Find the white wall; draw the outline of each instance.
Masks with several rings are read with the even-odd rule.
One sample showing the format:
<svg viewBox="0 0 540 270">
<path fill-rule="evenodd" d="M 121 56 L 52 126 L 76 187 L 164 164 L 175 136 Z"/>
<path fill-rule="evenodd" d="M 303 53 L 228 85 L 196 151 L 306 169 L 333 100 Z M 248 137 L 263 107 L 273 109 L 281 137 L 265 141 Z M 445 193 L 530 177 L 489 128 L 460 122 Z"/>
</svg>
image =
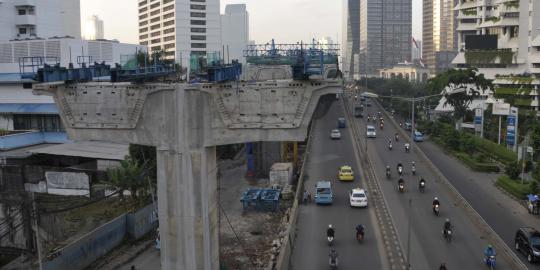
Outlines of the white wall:
<svg viewBox="0 0 540 270">
<path fill-rule="evenodd" d="M 0 5 L 0 34 L 0 41 L 5 41 L 17 38 L 17 21 L 25 17 L 30 18 L 35 24 L 35 31 L 37 36 L 43 38 L 49 38 L 55 36 L 72 36 L 76 38 L 81 38 L 80 9 L 80 0 L 32 0 L 35 4 L 34 11 L 35 15 L 29 16 L 19 16 L 15 7 L 17 5 L 25 3 L 26 1 L 12 0 L 4 1 Z"/>
<path fill-rule="evenodd" d="M 249 15 L 244 4 L 239 4 L 235 5 L 226 5 L 225 14 L 221 15 L 221 34 L 222 44 L 225 48 L 225 52 L 224 57 L 226 61 L 228 57 L 231 62 L 234 59 L 240 60 L 241 63 L 245 64 L 246 62 L 243 53 L 249 41 Z M 229 48 L 229 55 L 227 55 L 227 45 Z"/>
</svg>

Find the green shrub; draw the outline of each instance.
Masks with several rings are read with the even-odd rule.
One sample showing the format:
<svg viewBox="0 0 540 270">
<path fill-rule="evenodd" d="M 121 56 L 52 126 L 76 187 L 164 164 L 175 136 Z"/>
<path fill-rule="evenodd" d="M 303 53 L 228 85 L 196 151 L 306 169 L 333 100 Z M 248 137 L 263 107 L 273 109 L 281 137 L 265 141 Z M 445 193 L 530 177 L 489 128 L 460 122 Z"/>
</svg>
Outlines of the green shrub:
<svg viewBox="0 0 540 270">
<path fill-rule="evenodd" d="M 517 154 L 503 146 L 488 140 L 476 136 L 470 135 L 466 135 L 473 139 L 475 145 L 485 153 L 500 161 L 504 163 L 511 163 L 517 161 Z"/>
<path fill-rule="evenodd" d="M 520 199 L 525 199 L 527 195 L 531 193 L 533 188 L 534 182 L 521 184 L 521 182 L 512 179 L 511 180 L 509 176 L 506 175 L 502 175 L 504 176 L 499 177 L 496 183 L 496 185 L 502 188 L 514 196 Z"/>
<path fill-rule="evenodd" d="M 511 163 L 508 163 L 505 167 L 505 173 L 512 179 L 516 179 L 520 176 L 519 175 L 521 172 L 519 165 L 519 163 L 515 162 Z"/>
<path fill-rule="evenodd" d="M 484 162 L 479 162 L 470 157 L 468 154 L 459 152 L 455 152 L 455 156 L 472 169 L 476 171 L 485 172 L 499 172 L 500 168 L 494 163 Z"/>
</svg>

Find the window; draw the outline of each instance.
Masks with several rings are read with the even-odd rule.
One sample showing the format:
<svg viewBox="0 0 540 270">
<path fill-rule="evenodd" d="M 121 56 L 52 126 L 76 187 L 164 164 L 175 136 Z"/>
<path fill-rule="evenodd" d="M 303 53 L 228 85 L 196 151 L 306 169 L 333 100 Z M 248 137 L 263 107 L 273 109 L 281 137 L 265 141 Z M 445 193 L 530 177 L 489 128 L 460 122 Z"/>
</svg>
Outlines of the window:
<svg viewBox="0 0 540 270">
<path fill-rule="evenodd" d="M 206 29 L 204 28 L 191 28 L 191 32 L 194 33 L 206 33 Z"/>
<path fill-rule="evenodd" d="M 148 41 L 144 41 L 142 42 L 138 43 L 141 45 L 148 45 Z"/>
<path fill-rule="evenodd" d="M 161 39 L 159 38 L 157 39 L 155 39 L 151 40 L 151 44 L 153 44 L 161 42 Z"/>
<path fill-rule="evenodd" d="M 147 7 L 146 7 L 139 9 L 139 13 L 142 13 L 147 11 Z"/>
<path fill-rule="evenodd" d="M 173 20 L 169 20 L 171 21 L 164 22 L 163 25 L 164 26 L 166 26 L 173 25 L 175 21 Z"/>
<path fill-rule="evenodd" d="M 26 15 L 26 10 L 24 9 L 18 9 L 18 15 Z"/>
<path fill-rule="evenodd" d="M 139 4 L 139 7 L 147 4 L 147 0 L 139 2 L 138 6 Z"/>
<path fill-rule="evenodd" d="M 191 40 L 206 40 L 206 36 L 204 36 L 192 35 L 191 38 Z"/>
<path fill-rule="evenodd" d="M 146 14 L 142 14 L 144 15 L 139 16 L 139 20 L 141 20 L 146 18 L 149 16 Z"/>
<path fill-rule="evenodd" d="M 159 8 L 158 10 L 152 11 L 150 14 L 150 16 L 152 16 L 156 15 L 160 13 L 160 12 Z"/>
<path fill-rule="evenodd" d="M 160 31 L 156 31 L 156 32 L 151 33 L 151 37 L 159 36 L 161 33 Z"/>
<path fill-rule="evenodd" d="M 152 30 L 153 30 L 157 29 L 161 27 L 159 23 L 155 25 L 153 25 L 149 28 Z"/>
<path fill-rule="evenodd" d="M 194 48 L 206 48 L 206 43 L 191 43 L 191 47 Z"/>
<path fill-rule="evenodd" d="M 169 6 L 163 7 L 163 12 L 168 11 L 174 9 L 174 4 Z"/>
<path fill-rule="evenodd" d="M 163 0 L 163 4 L 166 4 L 174 1 L 175 0 Z"/>
<path fill-rule="evenodd" d="M 191 17 L 196 17 L 205 18 L 206 16 L 206 14 L 205 13 L 197 12 L 191 12 Z"/>
<path fill-rule="evenodd" d="M 174 17 L 174 12 L 173 12 L 163 15 L 163 19 L 166 19 Z"/>
<path fill-rule="evenodd" d="M 26 34 L 27 33 L 27 29 L 25 28 L 19 28 L 19 34 Z"/>
<path fill-rule="evenodd" d="M 139 25 L 140 26 L 147 25 L 148 23 L 148 21 L 142 21 L 144 22 L 140 22 Z"/>
<path fill-rule="evenodd" d="M 154 51 L 161 50 L 161 46 L 153 46 L 152 48 L 151 46 L 151 51 Z"/>
<path fill-rule="evenodd" d="M 149 31 L 148 30 L 148 28 L 146 27 L 142 28 L 140 28 L 139 32 L 141 33 Z"/>
<path fill-rule="evenodd" d="M 202 20 L 191 20 L 191 24 L 194 25 L 206 25 L 206 21 Z"/>
<path fill-rule="evenodd" d="M 173 33 L 175 32 L 175 29 L 173 28 L 167 28 L 169 29 L 165 29 L 163 32 L 164 34 Z"/>
<path fill-rule="evenodd" d="M 170 41 L 175 39 L 175 38 L 174 34 L 173 36 L 168 36 L 163 38 L 163 41 Z"/>
<path fill-rule="evenodd" d="M 190 7 L 191 9 L 196 10 L 206 10 L 206 6 L 204 5 L 199 5 L 191 4 Z"/>
<path fill-rule="evenodd" d="M 175 48 L 175 44 L 173 43 L 169 43 L 171 44 L 166 44 L 164 45 L 164 49 L 168 49 Z"/>
<path fill-rule="evenodd" d="M 160 21 L 160 17 L 158 17 L 151 19 L 150 22 L 152 23 Z"/>
<path fill-rule="evenodd" d="M 158 3 L 153 4 L 150 6 L 150 10 L 151 9 L 161 6 L 160 5 L 159 1 Z"/>
<path fill-rule="evenodd" d="M 145 39 L 149 36 L 146 34 L 142 35 L 141 36 L 140 34 L 139 39 Z"/>
<path fill-rule="evenodd" d="M 32 115 L 18 114 L 20 115 L 15 114 L 13 117 L 13 124 L 15 130 L 36 130 L 48 132 L 60 132 L 65 131 L 61 123 L 59 115 Z"/>
<path fill-rule="evenodd" d="M 207 1 L 205 0 L 191 0 L 191 2 L 203 2 L 203 3 Z"/>
</svg>

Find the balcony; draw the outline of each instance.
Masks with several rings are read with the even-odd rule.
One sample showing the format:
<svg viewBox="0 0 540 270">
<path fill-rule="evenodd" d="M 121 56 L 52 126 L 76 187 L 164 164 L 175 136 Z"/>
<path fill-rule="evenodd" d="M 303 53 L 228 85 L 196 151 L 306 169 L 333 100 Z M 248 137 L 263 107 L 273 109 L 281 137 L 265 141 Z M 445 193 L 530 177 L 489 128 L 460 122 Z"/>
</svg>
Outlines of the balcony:
<svg viewBox="0 0 540 270">
<path fill-rule="evenodd" d="M 15 24 L 19 26 L 28 25 L 36 25 L 36 16 L 34 15 L 30 15 L 26 14 L 28 15 L 17 15 L 15 18 Z"/>
<path fill-rule="evenodd" d="M 478 24 L 474 23 L 461 23 L 460 21 L 459 25 L 456 30 L 459 31 L 473 31 L 478 30 Z"/>
<path fill-rule="evenodd" d="M 512 50 L 504 49 L 500 49 L 496 50 L 469 50 L 464 53 L 465 59 L 467 64 L 503 64 L 507 65 L 511 64 L 516 63 L 516 54 Z"/>
<path fill-rule="evenodd" d="M 17 7 L 35 7 L 36 5 L 36 0 L 15 0 L 14 2 L 14 6 Z"/>
</svg>

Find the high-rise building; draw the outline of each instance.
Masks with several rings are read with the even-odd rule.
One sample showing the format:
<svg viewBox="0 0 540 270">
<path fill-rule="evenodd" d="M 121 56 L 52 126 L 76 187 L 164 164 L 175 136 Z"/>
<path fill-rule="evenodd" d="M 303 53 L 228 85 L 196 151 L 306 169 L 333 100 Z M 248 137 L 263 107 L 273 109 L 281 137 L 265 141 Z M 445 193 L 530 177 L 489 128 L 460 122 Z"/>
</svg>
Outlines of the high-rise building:
<svg viewBox="0 0 540 270">
<path fill-rule="evenodd" d="M 345 79 L 353 79 L 358 76 L 359 70 L 358 55 L 360 51 L 360 0 L 343 0 L 343 15 L 342 38 L 341 48 L 342 60 L 342 69 Z"/>
<path fill-rule="evenodd" d="M 168 56 L 175 58 L 177 62 L 185 66 L 189 63 L 191 59 L 201 56 L 205 56 L 209 53 L 219 53 L 222 49 L 220 23 L 221 25 L 220 10 L 220 0 L 138 0 L 139 28 L 139 41 L 141 45 L 147 45 L 151 51 L 156 50 L 163 49 Z"/>
<path fill-rule="evenodd" d="M 83 25 L 83 39 L 89 40 L 93 40 L 104 39 L 104 25 L 103 20 L 101 20 L 97 15 L 93 15 L 88 17 L 85 21 Z"/>
<path fill-rule="evenodd" d="M 368 76 L 378 76 L 380 69 L 392 67 L 399 62 L 411 61 L 412 12 L 412 0 L 361 0 L 360 12 L 360 74 L 366 74 L 366 67 Z"/>
<path fill-rule="evenodd" d="M 245 59 L 243 56 L 243 52 L 246 48 L 249 41 L 249 13 L 247 12 L 245 4 L 233 4 L 225 6 L 225 14 L 221 14 L 221 27 L 222 51 L 224 51 L 224 60 L 229 61 L 235 59 L 240 61 L 241 63 L 245 63 Z"/>
<path fill-rule="evenodd" d="M 502 98 L 513 105 L 536 111 L 540 110 L 540 0 L 522 1 L 515 0 L 508 1 L 460 0 L 455 10 L 459 11 L 458 39 L 459 52 L 452 62 L 459 68 L 474 67 L 488 79 L 494 79 L 493 83 L 495 87 L 494 92 L 496 98 Z"/>
<path fill-rule="evenodd" d="M 48 38 L 58 36 L 70 36 L 76 38 L 81 38 L 80 5 L 80 0 L 13 0 L 9 1 L 0 1 L 0 36 L 0 40 L 4 41 L 17 39 L 36 38 Z"/>
<path fill-rule="evenodd" d="M 423 34 L 422 32 L 423 45 L 422 49 L 423 61 L 427 66 L 432 74 L 436 74 L 447 70 L 452 66 L 451 62 L 457 53 L 457 36 L 456 29 L 457 25 L 456 21 L 457 13 L 454 9 L 458 0 L 423 0 Z"/>
</svg>

